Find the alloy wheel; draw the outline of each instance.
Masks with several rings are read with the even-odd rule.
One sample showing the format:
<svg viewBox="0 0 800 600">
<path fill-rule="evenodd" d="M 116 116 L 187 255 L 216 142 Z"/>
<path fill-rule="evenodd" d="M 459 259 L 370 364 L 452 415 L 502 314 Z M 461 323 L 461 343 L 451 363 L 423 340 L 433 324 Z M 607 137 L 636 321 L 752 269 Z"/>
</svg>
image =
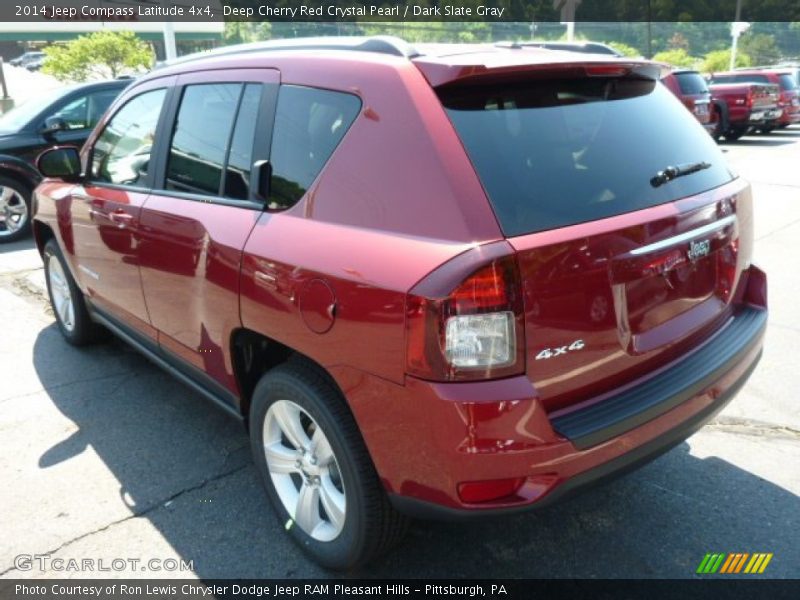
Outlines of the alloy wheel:
<svg viewBox="0 0 800 600">
<path fill-rule="evenodd" d="M 72 295 L 66 276 L 59 260 L 55 255 L 50 255 L 48 261 L 48 278 L 51 297 L 54 310 L 57 314 L 62 325 L 67 332 L 72 332 L 75 326 L 75 312 Z"/>
<path fill-rule="evenodd" d="M 11 236 L 21 229 L 28 221 L 28 208 L 24 198 L 21 193 L 12 187 L 3 185 L 0 189 L 0 237 Z"/>
<path fill-rule="evenodd" d="M 291 400 L 277 400 L 268 408 L 263 425 L 263 445 L 268 470 L 278 497 L 294 523 L 313 539 L 324 542 L 332 541 L 341 533 L 345 523 L 347 502 L 344 484 L 336 457 L 326 435 L 309 413 Z"/>
</svg>

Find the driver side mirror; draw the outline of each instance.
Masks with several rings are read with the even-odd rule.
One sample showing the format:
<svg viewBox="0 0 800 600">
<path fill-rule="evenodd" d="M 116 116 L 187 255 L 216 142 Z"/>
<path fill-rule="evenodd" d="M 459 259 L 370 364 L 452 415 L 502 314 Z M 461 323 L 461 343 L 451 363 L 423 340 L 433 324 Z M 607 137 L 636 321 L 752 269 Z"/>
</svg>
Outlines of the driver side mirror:
<svg viewBox="0 0 800 600">
<path fill-rule="evenodd" d="M 42 135 L 49 136 L 59 131 L 64 131 L 68 129 L 68 125 L 66 121 L 59 117 L 48 117 L 45 121 L 44 127 L 41 131 Z"/>
<path fill-rule="evenodd" d="M 75 182 L 80 180 L 81 176 L 81 170 L 80 157 L 78 151 L 75 147 L 68 146 L 66 147 L 54 147 L 43 152 L 37 159 L 37 167 L 41 174 L 50 178 L 58 178 L 70 182 Z"/>
</svg>

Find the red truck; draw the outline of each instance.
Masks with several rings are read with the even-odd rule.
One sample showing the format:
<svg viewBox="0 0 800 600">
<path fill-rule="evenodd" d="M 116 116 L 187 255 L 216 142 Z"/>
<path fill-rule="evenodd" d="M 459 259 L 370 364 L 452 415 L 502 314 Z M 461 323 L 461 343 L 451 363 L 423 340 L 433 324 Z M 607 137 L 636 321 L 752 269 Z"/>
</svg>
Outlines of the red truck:
<svg viewBox="0 0 800 600">
<path fill-rule="evenodd" d="M 800 91 L 796 77 L 797 68 L 785 67 L 768 69 L 762 68 L 746 69 L 740 69 L 733 72 L 720 73 L 712 76 L 712 83 L 724 84 L 729 83 L 767 83 L 779 86 L 778 107 L 782 111 L 775 127 L 785 128 L 792 124 L 800 122 Z M 762 128 L 762 133 L 769 133 L 773 128 Z"/>
<path fill-rule="evenodd" d="M 778 85 L 769 83 L 733 82 L 720 75 L 711 75 L 709 88 L 712 95 L 712 107 L 717 113 L 717 127 L 713 134 L 716 140 L 721 136 L 730 141 L 736 140 L 752 130 L 767 132 L 779 126 L 779 120 L 784 110 L 778 106 L 780 89 Z"/>
</svg>

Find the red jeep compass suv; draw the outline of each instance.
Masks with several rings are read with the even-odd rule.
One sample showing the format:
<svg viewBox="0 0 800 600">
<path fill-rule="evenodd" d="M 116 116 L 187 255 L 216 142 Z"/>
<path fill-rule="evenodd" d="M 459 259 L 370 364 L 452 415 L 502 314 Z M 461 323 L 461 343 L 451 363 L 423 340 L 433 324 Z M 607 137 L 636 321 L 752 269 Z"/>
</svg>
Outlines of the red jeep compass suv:
<svg viewBox="0 0 800 600">
<path fill-rule="evenodd" d="M 324 566 L 344 568 L 363 563 L 401 537 L 408 515 L 464 517 L 522 510 L 551 503 L 584 486 L 652 458 L 685 439 L 731 400 L 759 360 L 767 318 L 765 274 L 751 265 L 753 204 L 749 185 L 731 173 L 711 137 L 660 82 L 660 66 L 642 61 L 490 45 L 411 48 L 397 39 L 362 38 L 272 43 L 228 49 L 166 67 L 138 80 L 114 103 L 82 150 L 52 148 L 38 159 L 48 179 L 36 189 L 35 232 L 58 325 L 70 344 L 92 341 L 100 326 L 110 329 L 190 386 L 248 424 L 256 467 L 287 533 Z"/>
</svg>

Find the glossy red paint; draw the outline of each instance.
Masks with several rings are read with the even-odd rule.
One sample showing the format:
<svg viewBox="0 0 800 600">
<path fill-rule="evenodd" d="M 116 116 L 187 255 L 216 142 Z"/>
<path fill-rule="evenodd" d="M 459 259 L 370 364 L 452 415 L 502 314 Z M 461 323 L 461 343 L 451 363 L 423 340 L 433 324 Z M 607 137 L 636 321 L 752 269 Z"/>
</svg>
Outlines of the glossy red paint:
<svg viewBox="0 0 800 600">
<path fill-rule="evenodd" d="M 147 198 L 147 193 L 107 188 L 87 184 L 75 186 L 71 193 L 72 202 L 69 216 L 63 219 L 71 225 L 74 242 L 74 254 L 72 258 L 77 267 L 76 272 L 88 297 L 95 303 L 124 321 L 128 325 L 144 332 L 151 338 L 156 338 L 156 330 L 151 326 L 139 276 L 136 232 L 139 227 L 142 207 Z"/>
<path fill-rule="evenodd" d="M 233 338 L 243 328 L 285 346 L 321 365 L 338 385 L 353 412 L 379 476 L 389 492 L 454 508 L 481 509 L 533 504 L 572 477 L 642 446 L 697 414 L 737 381 L 756 359 L 761 342 L 716 381 L 673 410 L 585 451 L 553 431 L 551 416 L 643 381 L 707 339 L 740 304 L 766 302 L 766 280 L 752 268 L 752 203 L 749 186 L 740 180 L 699 195 L 602 220 L 505 239 L 470 160 L 431 85 L 481 78 L 487 79 L 603 66 L 603 60 L 535 50 L 516 51 L 481 48 L 479 52 L 408 58 L 335 50 L 319 55 L 300 51 L 254 53 L 203 60 L 158 71 L 129 88 L 108 113 L 142 90 L 188 82 L 259 80 L 324 88 L 359 95 L 363 108 L 332 157 L 298 204 L 283 212 L 184 197 L 158 189 L 142 192 L 45 181 L 38 189 L 37 225 L 50 229 L 65 249 L 74 277 L 90 299 L 229 392 L 242 408 L 248 404 L 233 367 Z M 510 264 L 518 273 L 517 361 L 509 371 L 492 372 L 490 380 L 451 382 L 410 369 L 413 297 L 434 303 L 445 299 L 467 278 L 492 263 Z M 732 224 L 710 235 L 708 255 L 690 261 L 658 249 L 640 256 L 633 251 L 726 219 Z M 459 497 L 459 485 L 498 480 L 522 482 L 502 497 L 472 504 Z M 563 347 L 580 339 L 582 347 L 552 362 L 535 359 L 541 349 Z M 107 116 L 82 152 L 87 166 L 91 148 Z M 624 61 L 625 68 L 659 68 Z M 41 250 L 45 238 L 41 228 L 36 236 Z"/>
<path fill-rule="evenodd" d="M 747 268 L 752 246 L 752 203 L 749 187 L 738 179 L 725 186 L 692 198 L 594 222 L 510 239 L 517 253 L 524 287 L 528 352 L 527 373 L 548 410 L 562 407 L 581 399 L 623 385 L 630 377 L 644 374 L 657 365 L 680 355 L 712 333 L 730 311 L 729 292 L 737 287 L 741 273 Z M 710 237 L 713 252 L 693 263 L 682 253 L 667 264 L 651 267 L 648 263 L 675 253 L 675 247 L 636 256 L 630 252 L 729 217 L 736 220 Z M 536 360 L 541 349 L 566 346 L 576 340 L 583 340 L 584 348 L 566 353 L 555 360 Z M 731 261 L 731 272 L 721 270 L 720 260 Z"/>
</svg>

